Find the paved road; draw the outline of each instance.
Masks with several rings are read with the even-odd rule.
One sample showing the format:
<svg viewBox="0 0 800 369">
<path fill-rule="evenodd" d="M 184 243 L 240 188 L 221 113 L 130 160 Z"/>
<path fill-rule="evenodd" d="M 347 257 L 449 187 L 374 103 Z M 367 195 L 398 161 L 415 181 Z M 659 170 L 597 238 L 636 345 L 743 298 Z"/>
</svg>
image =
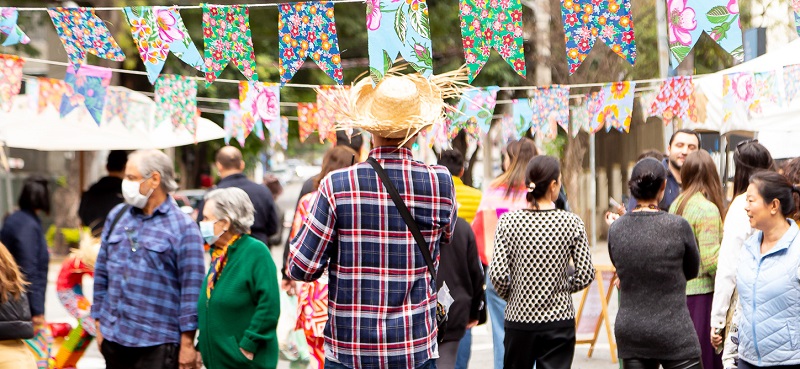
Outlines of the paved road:
<svg viewBox="0 0 800 369">
<path fill-rule="evenodd" d="M 618 369 L 618 364 L 611 363 L 608 341 L 603 327 L 592 358 L 588 358 L 589 345 L 577 345 L 573 368 L 582 369 Z M 470 362 L 470 368 L 493 368 L 492 350 L 493 346 L 489 324 L 473 328 L 473 337 L 472 356 Z M 55 260 L 50 266 L 49 281 L 46 300 L 46 318 L 52 322 L 70 322 L 74 326 L 77 322 L 70 317 L 58 301 L 55 291 L 55 281 L 61 264 Z M 105 368 L 104 362 L 95 344 L 92 344 L 78 365 L 78 369 L 100 369 Z M 278 205 L 284 209 L 290 209 L 294 207 L 301 183 L 288 184 L 284 193 L 278 200 Z M 609 265 L 609 262 L 605 244 L 600 244 L 593 252 L 594 260 L 596 265 Z M 611 317 L 615 316 L 617 308 L 617 298 L 613 296 L 609 307 Z M 273 249 L 273 259 L 279 262 L 283 251 L 282 247 Z M 90 296 L 92 292 L 91 279 L 84 279 L 85 292 Z M 289 369 L 288 363 L 280 362 L 278 368 L 283 369 Z M 574 297 L 576 309 L 580 301 L 580 294 L 576 294 Z M 280 262 L 275 263 L 280 267 Z"/>
</svg>

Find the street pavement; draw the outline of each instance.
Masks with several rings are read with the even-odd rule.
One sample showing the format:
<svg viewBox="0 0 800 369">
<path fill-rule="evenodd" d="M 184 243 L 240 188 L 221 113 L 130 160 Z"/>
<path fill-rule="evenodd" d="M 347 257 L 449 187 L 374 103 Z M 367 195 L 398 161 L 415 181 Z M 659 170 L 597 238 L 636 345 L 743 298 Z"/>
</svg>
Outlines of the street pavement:
<svg viewBox="0 0 800 369">
<path fill-rule="evenodd" d="M 592 358 L 588 358 L 589 344 L 576 345 L 573 367 L 579 369 L 616 369 L 620 366 L 612 362 L 605 326 L 602 326 Z M 489 323 L 473 329 L 473 337 L 472 354 L 469 364 L 471 368 L 489 369 L 493 367 L 493 343 Z M 61 260 L 54 259 L 50 264 L 46 302 L 46 317 L 49 322 L 68 322 L 74 326 L 78 323 L 72 318 L 60 304 L 56 295 L 55 284 L 60 268 Z M 78 364 L 78 369 L 101 369 L 106 367 L 94 341 Z M 302 182 L 294 182 L 288 184 L 284 189 L 283 195 L 277 200 L 278 206 L 284 209 L 293 209 L 301 186 Z M 606 244 L 602 243 L 593 249 L 593 257 L 595 265 L 610 265 Z M 616 293 L 612 296 L 609 306 L 609 313 L 613 331 L 613 321 L 618 307 Z M 278 267 L 282 265 L 280 261 L 283 251 L 283 246 L 273 248 L 272 253 Z M 84 281 L 84 292 L 88 296 L 92 296 L 92 286 L 91 279 L 87 277 Z M 573 295 L 576 311 L 580 303 L 581 293 Z M 278 369 L 289 369 L 288 362 L 282 361 L 278 364 Z M 579 340 L 586 337 L 578 336 Z"/>
</svg>

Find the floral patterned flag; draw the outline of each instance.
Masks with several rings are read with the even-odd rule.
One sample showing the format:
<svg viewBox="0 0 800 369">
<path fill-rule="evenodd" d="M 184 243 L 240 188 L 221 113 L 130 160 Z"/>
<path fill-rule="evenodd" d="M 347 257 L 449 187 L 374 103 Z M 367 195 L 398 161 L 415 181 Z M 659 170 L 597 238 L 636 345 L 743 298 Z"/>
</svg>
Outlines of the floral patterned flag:
<svg viewBox="0 0 800 369">
<path fill-rule="evenodd" d="M 430 134 L 432 135 L 431 141 L 441 149 L 451 149 L 450 133 L 451 129 L 448 122 L 446 120 L 442 122 L 433 126 L 432 126 Z M 367 138 L 365 136 L 365 141 Z"/>
<path fill-rule="evenodd" d="M 316 103 L 298 103 L 297 106 L 298 116 L 299 138 L 300 142 L 302 143 L 316 130 L 318 125 L 317 118 L 317 113 L 318 109 Z"/>
<path fill-rule="evenodd" d="M 754 108 L 753 104 L 755 100 L 755 79 L 753 74 L 749 72 L 740 72 L 736 73 L 723 75 L 723 123 L 728 123 L 735 116 L 744 116 L 749 113 Z"/>
<path fill-rule="evenodd" d="M 191 38 L 176 7 L 127 7 L 123 9 L 131 28 L 131 32 L 148 74 L 149 82 L 153 84 L 162 70 L 169 52 L 171 52 L 184 62 L 201 71 L 205 72 L 204 61 Z"/>
<path fill-rule="evenodd" d="M 268 85 L 257 82 L 239 82 L 239 100 L 242 113 L 241 113 L 244 126 L 244 134 L 245 138 L 253 131 L 259 139 L 265 140 L 264 127 L 269 127 L 275 121 L 279 120 L 280 116 L 280 87 L 276 85 Z"/>
<path fill-rule="evenodd" d="M 629 132 L 632 116 L 634 100 L 634 95 L 636 83 L 629 81 L 609 83 L 603 87 L 603 95 L 604 101 L 599 109 L 597 105 L 590 106 L 590 112 L 594 112 L 591 125 L 597 124 L 600 127 L 605 126 L 607 132 L 614 128 L 621 132 Z M 597 97 L 592 97 L 589 102 L 596 105 L 597 102 Z"/>
<path fill-rule="evenodd" d="M 800 98 L 800 64 L 787 66 L 783 67 L 784 86 L 786 99 L 787 103 L 799 98 Z"/>
<path fill-rule="evenodd" d="M 249 81 L 258 81 L 258 76 L 256 69 L 255 58 L 249 23 L 249 7 L 238 5 L 227 6 L 203 4 L 203 28 L 205 52 L 206 87 L 213 83 L 228 63 L 232 62 L 244 75 Z"/>
<path fill-rule="evenodd" d="M 273 147 L 277 144 L 281 146 L 285 150 L 287 149 L 288 139 L 288 118 L 282 115 L 279 120 L 273 120 L 268 128 L 270 132 L 270 146 Z"/>
<path fill-rule="evenodd" d="M 597 116 L 605 106 L 605 102 L 610 94 L 608 90 L 604 89 L 600 89 L 602 90 L 593 92 L 586 97 L 586 110 L 589 116 L 588 120 L 584 126 L 584 129 L 591 134 L 595 134 L 603 129 L 605 122 L 597 119 Z"/>
<path fill-rule="evenodd" d="M 62 118 L 75 109 L 79 104 L 83 104 L 97 124 L 100 125 L 103 115 L 107 90 L 109 86 L 112 73 L 111 69 L 90 65 L 86 65 L 76 71 L 71 68 L 67 68 L 67 73 L 65 78 L 65 82 L 71 89 L 71 93 L 64 94 L 61 101 L 60 110 L 60 114 Z"/>
<path fill-rule="evenodd" d="M 649 112 L 648 117 L 657 116 L 661 116 L 665 125 L 669 124 L 672 120 L 676 118 L 686 122 L 690 122 L 690 101 L 694 91 L 693 76 L 676 76 L 668 79 L 662 82 L 658 93 L 649 108 Z"/>
<path fill-rule="evenodd" d="M 51 106 L 57 110 L 61 108 L 60 107 L 63 96 L 72 94 L 72 88 L 64 82 L 66 81 L 49 78 L 41 77 L 37 79 L 38 91 L 38 113 L 42 113 L 48 106 Z"/>
<path fill-rule="evenodd" d="M 368 47 L 370 66 L 370 74 L 374 84 L 379 82 L 390 68 L 399 53 L 417 72 L 429 78 L 433 72 L 429 16 L 426 0 L 383 0 L 366 0 L 367 7 L 366 24 L 367 22 Z"/>
<path fill-rule="evenodd" d="M 577 137 L 577 136 L 583 128 L 585 130 L 589 123 L 590 118 L 588 108 L 585 104 L 581 104 L 570 107 L 570 132 L 573 138 Z M 588 100 L 588 97 L 584 98 Z"/>
<path fill-rule="evenodd" d="M 448 140 L 453 140 L 458 136 L 459 132 L 463 130 L 469 140 L 481 146 L 481 141 L 480 132 L 478 126 L 474 120 L 466 120 L 462 119 L 456 120 L 452 120 L 452 118 L 458 118 L 457 113 L 453 113 L 448 115 L 445 121 L 448 128 Z"/>
<path fill-rule="evenodd" d="M 339 84 L 343 84 L 343 73 L 339 49 L 337 32 L 334 15 L 334 3 L 327 1 L 317 2 L 300 2 L 292 4 L 281 4 L 278 23 L 279 35 L 279 70 L 282 85 L 288 82 L 305 61 L 309 57 L 327 74 Z"/>
<path fill-rule="evenodd" d="M 461 126 L 475 126 L 479 128 L 481 132 L 488 133 L 490 128 L 494 110 L 496 103 L 496 97 L 499 90 L 499 86 L 492 86 L 485 88 L 478 88 L 466 90 L 454 111 L 449 114 L 450 118 L 454 125 Z"/>
<path fill-rule="evenodd" d="M 197 84 L 193 77 L 174 75 L 160 75 L 156 81 L 155 88 L 155 100 L 157 108 L 156 115 L 156 126 L 167 120 L 171 121 L 174 128 L 185 127 L 191 134 L 195 134 L 197 115 Z"/>
<path fill-rule="evenodd" d="M 792 2 L 792 8 L 794 11 L 794 17 L 797 34 L 800 35 L 800 0 L 791 0 Z"/>
<path fill-rule="evenodd" d="M 18 12 L 16 8 L 4 7 L 0 7 L 0 33 L 4 34 L 8 36 L 1 46 L 11 46 L 19 43 L 23 44 L 27 44 L 30 42 L 30 38 L 25 34 L 17 24 L 18 18 Z"/>
<path fill-rule="evenodd" d="M 538 88 L 533 91 L 530 99 L 530 103 L 533 109 L 532 124 L 537 131 L 542 133 L 546 137 L 551 139 L 557 137 L 557 125 L 561 126 L 566 132 L 568 130 L 569 120 L 569 88 L 555 85 L 547 88 Z"/>
<path fill-rule="evenodd" d="M 466 62 L 469 70 L 469 82 L 471 83 L 481 70 L 489 58 L 491 50 L 494 48 L 520 76 L 526 77 L 526 69 L 523 45 L 522 30 L 522 8 L 519 0 L 461 0 L 460 5 L 461 33 Z"/>
<path fill-rule="evenodd" d="M 133 128 L 128 125 L 127 117 L 128 119 L 129 107 L 128 102 L 130 99 L 130 92 L 120 88 L 110 88 L 107 93 L 103 115 L 103 119 L 105 122 L 109 122 L 113 119 L 117 119 L 126 127 L 130 129 Z"/>
<path fill-rule="evenodd" d="M 764 111 L 776 110 L 783 106 L 783 101 L 778 89 L 776 71 L 770 71 L 768 72 L 760 72 L 754 74 L 754 100 L 750 107 L 750 117 L 759 116 L 763 115 Z"/>
<path fill-rule="evenodd" d="M 240 145 L 240 147 L 244 147 L 245 143 L 245 137 L 244 130 L 245 130 L 242 118 L 242 113 L 239 100 L 231 99 L 229 102 L 229 110 L 224 112 L 224 141 L 227 146 L 230 142 L 231 137 L 235 138 Z"/>
<path fill-rule="evenodd" d="M 149 130 L 154 115 L 153 110 L 154 109 L 153 104 L 133 99 L 128 99 L 128 113 L 126 119 L 126 125 L 129 130 L 136 128 L 145 130 Z"/>
<path fill-rule="evenodd" d="M 337 141 L 336 123 L 344 117 L 336 113 L 335 105 L 344 103 L 337 100 L 336 96 L 333 92 L 337 89 L 347 88 L 350 86 L 321 86 L 317 92 L 317 118 L 320 144 L 326 139 L 335 145 Z"/>
<path fill-rule="evenodd" d="M 637 54 L 630 0 L 611 0 L 607 1 L 589 0 L 562 0 L 562 16 L 565 33 L 566 51 L 570 74 L 574 74 L 592 49 L 598 37 L 618 55 L 634 66 Z"/>
<path fill-rule="evenodd" d="M 512 118 L 516 128 L 517 136 L 521 137 L 526 134 L 524 133 L 532 128 L 532 123 L 534 114 L 534 110 L 530 99 L 514 99 L 512 103 Z"/>
<path fill-rule="evenodd" d="M 48 9 L 48 13 L 63 44 L 69 60 L 76 72 L 85 62 L 87 52 L 102 58 L 117 61 L 125 60 L 125 55 L 102 20 L 96 15 L 93 8 L 67 8 L 57 7 Z"/>
<path fill-rule="evenodd" d="M 505 114 L 501 119 L 501 125 L 504 142 L 509 142 L 513 140 L 520 140 L 521 136 L 513 115 L 509 114 Z"/>
<path fill-rule="evenodd" d="M 24 60 L 16 55 L 10 55 L 0 54 L 0 109 L 7 111 L 11 111 L 14 96 L 18 95 L 21 89 L 23 74 L 23 70 Z"/>
<path fill-rule="evenodd" d="M 740 24 L 738 0 L 667 0 L 668 14 L 668 24 L 669 44 L 671 52 L 671 64 L 673 68 L 677 67 L 691 51 L 704 31 L 725 50 L 733 56 L 735 60 L 742 61 L 744 56 L 743 41 L 743 36 Z"/>
</svg>

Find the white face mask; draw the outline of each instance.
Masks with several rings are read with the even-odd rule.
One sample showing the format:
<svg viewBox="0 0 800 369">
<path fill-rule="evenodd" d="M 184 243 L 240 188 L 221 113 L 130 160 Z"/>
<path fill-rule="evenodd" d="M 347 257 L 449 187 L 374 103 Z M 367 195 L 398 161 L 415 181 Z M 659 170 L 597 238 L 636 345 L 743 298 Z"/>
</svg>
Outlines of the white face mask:
<svg viewBox="0 0 800 369">
<path fill-rule="evenodd" d="M 146 205 L 149 198 L 155 189 L 151 188 L 147 195 L 142 195 L 139 190 L 141 185 L 147 178 L 146 178 L 138 182 L 124 179 L 122 183 L 122 192 L 124 199 L 126 203 L 137 208 L 142 209 Z"/>
</svg>

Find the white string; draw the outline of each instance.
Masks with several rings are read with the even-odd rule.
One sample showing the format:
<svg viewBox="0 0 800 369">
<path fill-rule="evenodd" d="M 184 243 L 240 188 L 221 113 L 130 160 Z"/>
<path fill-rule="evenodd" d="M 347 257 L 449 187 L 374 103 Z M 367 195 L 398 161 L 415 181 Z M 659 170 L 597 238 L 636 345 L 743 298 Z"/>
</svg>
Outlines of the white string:
<svg viewBox="0 0 800 369">
<path fill-rule="evenodd" d="M 281 3 L 264 3 L 260 4 L 242 4 L 238 6 L 250 8 L 271 7 L 277 7 L 283 4 Z M 42 7 L 19 7 L 15 10 L 22 11 L 46 11 L 52 8 Z M 86 9 L 92 9 L 98 11 L 103 11 L 124 10 L 125 7 L 91 7 Z M 328 0 L 329 3 L 364 3 L 364 0 Z M 174 7 L 178 9 L 201 9 L 201 6 L 186 6 L 172 5 L 174 6 L 165 5 L 162 7 Z M 219 6 L 231 6 L 229 5 L 216 5 Z M 136 5 L 131 7 L 137 7 Z"/>
</svg>

